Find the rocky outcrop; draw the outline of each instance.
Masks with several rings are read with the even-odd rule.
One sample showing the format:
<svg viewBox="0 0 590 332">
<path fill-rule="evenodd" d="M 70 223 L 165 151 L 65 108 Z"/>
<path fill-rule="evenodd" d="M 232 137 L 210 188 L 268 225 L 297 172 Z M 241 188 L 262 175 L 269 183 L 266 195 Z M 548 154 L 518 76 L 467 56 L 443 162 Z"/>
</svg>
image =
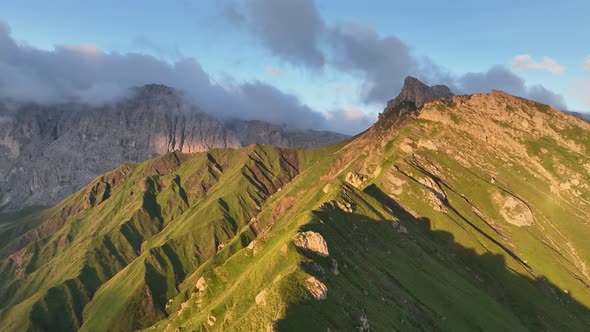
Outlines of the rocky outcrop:
<svg viewBox="0 0 590 332">
<path fill-rule="evenodd" d="M 361 316 L 360 314 L 358 321 L 359 322 L 358 331 L 360 332 L 366 332 L 370 331 L 370 327 L 368 319 L 366 315 L 366 313 L 363 309 Z"/>
<path fill-rule="evenodd" d="M 298 129 L 288 128 L 257 120 L 233 120 L 226 123 L 227 127 L 233 131 L 243 145 L 256 144 L 268 144 L 280 147 L 315 148 L 340 142 L 351 137 L 350 136 L 330 131 L 319 131 L 304 129 Z"/>
<path fill-rule="evenodd" d="M 409 76 L 405 78 L 403 87 L 399 95 L 395 99 L 388 101 L 388 108 L 393 108 L 399 105 L 403 102 L 411 102 L 418 108 L 428 102 L 442 98 L 449 98 L 453 96 L 453 94 L 447 86 L 443 85 L 439 85 L 429 86 L 423 83 L 414 77 Z"/>
<path fill-rule="evenodd" d="M 499 211 L 502 216 L 508 223 L 518 227 L 529 226 L 533 224 L 534 218 L 532 213 L 529 207 L 525 203 L 518 199 L 512 196 L 508 195 L 503 196 L 497 192 L 492 198 L 495 204 L 499 207 Z"/>
<path fill-rule="evenodd" d="M 319 301 L 324 300 L 327 298 L 327 294 L 328 290 L 327 286 L 316 278 L 312 276 L 305 280 L 305 287 L 314 298 L 315 299 Z"/>
<path fill-rule="evenodd" d="M 202 291 L 206 290 L 208 286 L 205 279 L 201 276 L 198 280 L 195 286 L 195 287 L 198 291 Z"/>
<path fill-rule="evenodd" d="M 378 121 L 370 128 L 370 134 L 380 136 L 383 132 L 400 127 L 409 119 L 416 117 L 420 109 L 427 103 L 440 99 L 450 98 L 454 95 L 446 85 L 439 85 L 429 86 L 423 83 L 414 77 L 409 76 L 404 79 L 404 84 L 398 96 L 388 102 L 386 107 L 383 112 L 379 114 Z"/>
<path fill-rule="evenodd" d="M 322 235 L 316 232 L 310 231 L 304 232 L 299 232 L 295 238 L 294 242 L 295 246 L 315 253 L 320 256 L 325 257 L 329 256 L 328 246 Z"/>
<path fill-rule="evenodd" d="M 266 296 L 266 291 L 267 290 L 263 289 L 256 295 L 255 299 L 255 303 L 258 305 L 263 305 L 265 304 Z"/>
</svg>

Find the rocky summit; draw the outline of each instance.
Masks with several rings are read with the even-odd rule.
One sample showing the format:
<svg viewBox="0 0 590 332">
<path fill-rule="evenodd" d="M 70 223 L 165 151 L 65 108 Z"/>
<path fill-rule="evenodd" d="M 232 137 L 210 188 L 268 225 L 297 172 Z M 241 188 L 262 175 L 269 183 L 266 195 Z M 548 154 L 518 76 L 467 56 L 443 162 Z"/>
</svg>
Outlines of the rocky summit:
<svg viewBox="0 0 590 332">
<path fill-rule="evenodd" d="M 453 96 L 453 94 L 447 86 L 443 85 L 428 86 L 417 79 L 409 76 L 404 79 L 404 84 L 400 93 L 396 98 L 388 102 L 388 108 L 394 108 L 402 103 L 413 103 L 416 107 L 420 107 L 426 103 L 441 98 L 449 98 Z"/>
<path fill-rule="evenodd" d="M 545 105 L 497 91 L 486 94 L 451 96 L 447 89 L 428 87 L 409 77 L 401 94 L 388 105 L 375 125 L 355 138 L 318 149 L 303 150 L 255 144 L 239 149 L 222 148 L 193 153 L 174 151 L 138 164 L 125 164 L 92 180 L 88 185 L 50 208 L 0 215 L 0 326 L 9 331 L 58 331 L 392 331 L 588 331 L 590 324 L 590 224 L 590 124 Z M 236 141 L 226 134 L 226 145 Z M 125 123 L 126 116 L 111 121 Z"/>
<path fill-rule="evenodd" d="M 212 116 L 201 111 L 179 92 L 165 85 L 151 84 L 133 89 L 132 96 L 115 103 L 97 107 L 75 103 L 52 105 L 27 104 L 15 105 L 7 101 L 0 104 L 0 210 L 12 210 L 35 205 L 51 205 L 80 189 L 97 176 L 122 164 L 141 162 L 174 151 L 189 153 L 206 151 L 215 148 L 238 148 L 254 143 L 268 143 L 288 147 L 312 148 L 337 142 L 349 137 L 336 133 L 306 130 L 283 130 L 262 121 L 258 126 L 244 120 L 238 131 L 233 131 Z M 257 137 L 269 137 L 267 142 L 260 141 Z"/>
</svg>

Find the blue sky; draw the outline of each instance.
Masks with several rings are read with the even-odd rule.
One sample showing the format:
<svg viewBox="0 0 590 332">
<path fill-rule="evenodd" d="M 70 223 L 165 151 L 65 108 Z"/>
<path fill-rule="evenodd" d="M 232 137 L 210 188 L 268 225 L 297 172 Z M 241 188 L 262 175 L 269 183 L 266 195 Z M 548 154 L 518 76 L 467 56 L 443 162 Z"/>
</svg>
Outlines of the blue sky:
<svg viewBox="0 0 590 332">
<path fill-rule="evenodd" d="M 590 110 L 590 68 L 584 71 L 584 62 L 590 55 L 590 45 L 586 40 L 590 30 L 590 2 L 586 1 L 451 1 L 328 1 L 294 0 L 298 8 L 309 8 L 304 11 L 281 5 L 285 0 L 206 1 L 74 1 L 56 0 L 52 1 L 8 0 L 0 3 L 0 20 L 10 27 L 12 37 L 18 44 L 49 51 L 57 45 L 93 45 L 104 53 L 143 53 L 170 64 L 186 58 L 194 59 L 213 82 L 225 87 L 257 82 L 274 87 L 282 93 L 294 96 L 313 111 L 334 116 L 349 116 L 351 123 L 360 118 L 358 112 L 368 115 L 363 121 L 373 120 L 388 98 L 394 98 L 406 73 L 433 83 L 445 83 L 462 93 L 493 87 L 529 97 L 541 95 L 532 92 L 535 85 L 541 85 L 547 90 L 562 97 L 560 104 L 571 110 Z M 302 24 L 301 30 L 283 30 L 281 19 L 268 20 L 269 13 L 287 9 L 297 18 L 291 25 Z M 510 77 L 493 80 L 484 74 L 497 65 L 501 65 Z M 358 50 L 347 50 L 351 54 L 341 55 L 343 45 L 349 42 L 366 48 L 369 54 L 357 54 Z M 372 62 L 371 51 L 387 53 L 390 58 L 378 57 L 379 67 Z M 340 124 L 327 128 L 351 132 L 356 130 L 353 125 Z M 309 53 L 289 54 L 293 46 L 309 46 Z M 477 82 L 463 78 L 465 73 L 483 73 Z M 316 22 L 319 26 L 311 32 L 305 29 L 306 22 Z M 514 75 L 524 81 L 522 86 L 513 87 Z M 311 61 L 313 53 L 324 59 L 319 65 Z M 365 43 L 365 36 L 375 36 L 375 44 Z M 399 69 L 405 63 L 411 63 L 416 69 Z M 423 69 L 425 63 L 433 64 L 435 70 Z M 299 40 L 294 45 L 280 43 L 295 39 Z M 552 95 L 543 101 L 551 102 L 555 99 Z M 399 67 L 390 64 L 402 59 Z M 374 85 L 387 84 L 379 90 Z M 520 54 L 519 63 L 513 63 Z"/>
</svg>

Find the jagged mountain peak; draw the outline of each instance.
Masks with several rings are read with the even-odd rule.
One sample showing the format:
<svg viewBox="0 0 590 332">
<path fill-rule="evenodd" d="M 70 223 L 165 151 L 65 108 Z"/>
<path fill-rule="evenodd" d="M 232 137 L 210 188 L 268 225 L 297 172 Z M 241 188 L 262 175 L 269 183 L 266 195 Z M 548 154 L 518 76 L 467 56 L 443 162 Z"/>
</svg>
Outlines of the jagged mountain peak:
<svg viewBox="0 0 590 332">
<path fill-rule="evenodd" d="M 448 98 L 453 96 L 453 94 L 447 86 L 443 85 L 428 86 L 419 80 L 411 76 L 405 77 L 404 84 L 399 94 L 395 99 L 388 101 L 388 107 L 392 108 L 397 106 L 404 102 L 412 102 L 416 107 L 420 107 L 427 102 L 442 98 Z"/>
<path fill-rule="evenodd" d="M 448 87 L 444 85 L 439 85 L 429 86 L 417 79 L 411 76 L 407 76 L 404 81 L 404 85 L 397 97 L 389 101 L 383 112 L 379 115 L 378 120 L 369 131 L 370 135 L 375 134 L 381 135 L 384 130 L 400 127 L 407 120 L 417 115 L 419 109 L 426 103 L 439 99 L 453 97 L 454 95 Z"/>
</svg>

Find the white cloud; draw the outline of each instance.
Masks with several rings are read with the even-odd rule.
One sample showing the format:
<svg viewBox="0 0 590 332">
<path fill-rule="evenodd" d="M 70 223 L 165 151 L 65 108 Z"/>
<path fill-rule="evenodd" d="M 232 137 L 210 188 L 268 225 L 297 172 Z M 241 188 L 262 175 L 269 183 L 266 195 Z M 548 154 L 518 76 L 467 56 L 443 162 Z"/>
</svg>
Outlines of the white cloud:
<svg viewBox="0 0 590 332">
<path fill-rule="evenodd" d="M 91 44 L 72 44 L 55 46 L 54 50 L 45 50 L 23 45 L 13 38 L 8 25 L 0 21 L 0 98 L 2 111 L 7 108 L 6 100 L 16 102 L 58 103 L 76 101 L 98 105 L 107 103 L 132 93 L 130 87 L 153 83 L 163 84 L 179 89 L 189 98 L 196 102 L 199 108 L 212 114 L 223 120 L 230 119 L 261 120 L 292 127 L 321 130 L 326 129 L 355 134 L 371 125 L 356 113 L 328 120 L 328 115 L 304 104 L 297 96 L 284 92 L 273 86 L 260 81 L 248 82 L 238 82 L 229 77 L 219 81 L 214 80 L 193 57 L 169 62 L 141 53 L 106 52 Z M 283 75 L 281 70 L 273 67 L 268 74 Z M 2 115 L 0 125 L 11 120 Z"/>
<path fill-rule="evenodd" d="M 590 79 L 579 79 L 575 81 L 570 87 L 570 91 L 571 95 L 581 101 L 585 105 L 590 106 Z"/>
<path fill-rule="evenodd" d="M 549 57 L 545 56 L 539 61 L 534 60 L 529 54 L 525 54 L 515 56 L 512 60 L 512 68 L 516 70 L 537 70 L 546 71 L 555 74 L 560 74 L 566 71 L 566 67 L 560 64 L 555 60 Z"/>
<path fill-rule="evenodd" d="M 317 73 L 326 67 L 351 76 L 356 82 L 352 89 L 345 86 L 335 87 L 333 91 L 340 95 L 355 95 L 367 107 L 382 105 L 400 91 L 405 77 L 411 75 L 428 84 L 445 84 L 457 93 L 485 92 L 491 89 L 500 89 L 510 93 L 548 103 L 559 109 L 566 109 L 563 97 L 540 86 L 530 86 L 521 78 L 503 66 L 494 66 L 483 72 L 474 72 L 461 75 L 453 75 L 427 57 L 416 55 L 410 46 L 395 35 L 384 35 L 367 23 L 344 21 L 332 24 L 324 19 L 316 5 L 321 1 L 309 0 L 288 1 L 268 0 L 248 0 L 244 8 L 235 3 L 226 9 L 225 17 L 236 26 L 248 32 L 264 47 L 278 57 L 294 66 L 302 66 Z M 529 55 L 521 55 L 514 58 L 515 66 L 524 69 L 529 68 L 545 70 L 556 73 L 563 73 L 566 68 L 547 56 L 536 63 Z"/>
<path fill-rule="evenodd" d="M 583 64 L 583 69 L 586 71 L 590 71 L 590 56 L 588 56 L 585 60 Z"/>
</svg>

